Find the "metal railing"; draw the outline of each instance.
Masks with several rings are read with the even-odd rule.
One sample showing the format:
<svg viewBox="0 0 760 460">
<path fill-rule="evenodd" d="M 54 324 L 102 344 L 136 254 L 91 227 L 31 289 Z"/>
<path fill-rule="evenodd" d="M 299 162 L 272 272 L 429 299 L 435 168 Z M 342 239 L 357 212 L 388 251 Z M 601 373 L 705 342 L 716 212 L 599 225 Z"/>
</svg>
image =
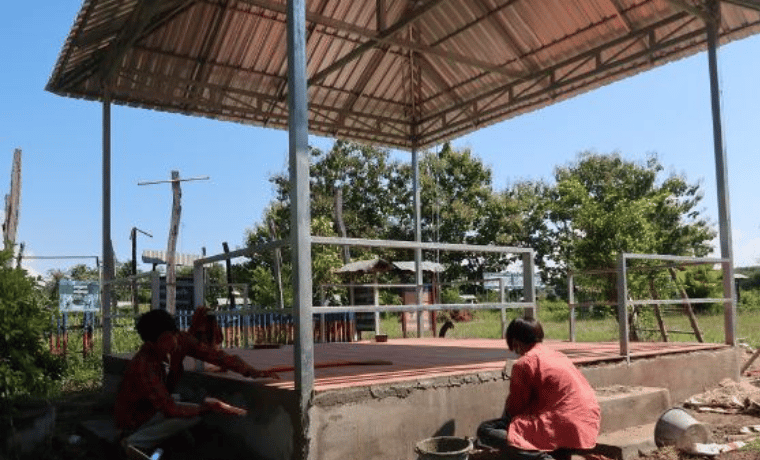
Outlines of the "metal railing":
<svg viewBox="0 0 760 460">
<path fill-rule="evenodd" d="M 629 320 L 629 307 L 642 306 L 654 306 L 659 321 L 659 307 L 665 305 L 689 305 L 689 310 L 691 304 L 711 304 L 722 303 L 726 305 L 731 305 L 733 301 L 731 294 L 726 295 L 724 286 L 723 298 L 684 298 L 670 299 L 666 298 L 634 299 L 629 289 L 628 277 L 631 272 L 648 270 L 672 269 L 689 266 L 712 264 L 720 264 L 724 269 L 724 275 L 726 264 L 730 263 L 728 259 L 708 257 L 694 257 L 651 254 L 639 254 L 621 253 L 618 257 L 617 267 L 613 269 L 607 269 L 580 271 L 568 271 L 569 336 L 571 341 L 576 341 L 577 315 L 577 310 L 583 308 L 592 308 L 598 306 L 615 306 L 617 310 L 617 317 L 620 348 L 620 354 L 630 361 L 630 338 L 631 326 Z M 615 275 L 615 284 L 617 295 L 617 300 L 599 300 L 576 302 L 576 278 L 581 275 Z M 728 310 L 726 314 L 726 337 L 728 342 L 730 338 L 735 336 L 735 332 L 728 326 L 734 323 L 735 311 Z M 635 267 L 629 267 L 629 261 L 659 261 L 665 263 L 657 265 L 647 265 Z M 678 334 L 691 333 L 687 331 L 672 330 L 667 332 Z M 661 323 L 660 328 L 652 331 L 660 331 L 666 333 Z M 694 323 L 695 335 L 700 334 Z"/>
</svg>

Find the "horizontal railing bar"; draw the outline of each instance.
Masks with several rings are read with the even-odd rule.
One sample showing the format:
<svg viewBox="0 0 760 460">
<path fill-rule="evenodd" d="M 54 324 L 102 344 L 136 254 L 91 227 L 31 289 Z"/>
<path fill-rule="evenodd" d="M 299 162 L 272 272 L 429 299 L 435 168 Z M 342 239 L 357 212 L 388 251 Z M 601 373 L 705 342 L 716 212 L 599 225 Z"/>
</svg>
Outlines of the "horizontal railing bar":
<svg viewBox="0 0 760 460">
<path fill-rule="evenodd" d="M 669 334 L 683 334 L 694 335 L 697 334 L 693 331 L 670 330 L 669 330 L 664 331 Z M 651 332 L 662 332 L 658 329 L 651 329 L 637 328 L 638 331 Z"/>
<path fill-rule="evenodd" d="M 312 312 L 321 314 L 351 312 L 407 312 L 430 311 L 436 311 L 454 309 L 463 309 L 478 310 L 508 308 L 512 309 L 523 308 L 536 308 L 536 304 L 529 302 L 510 302 L 506 303 L 491 303 L 469 304 L 443 304 L 421 305 L 390 305 L 381 306 L 365 305 L 343 306 L 316 306 L 312 307 Z"/>
<path fill-rule="evenodd" d="M 663 260 L 676 261 L 700 263 L 727 263 L 729 259 L 700 257 L 680 256 L 648 254 L 640 254 L 624 253 L 623 256 L 627 259 L 657 260 Z"/>
<path fill-rule="evenodd" d="M 618 302 L 612 301 L 601 301 L 597 302 L 584 302 L 569 304 L 567 305 L 571 308 L 581 308 L 593 306 L 616 306 Z"/>
<path fill-rule="evenodd" d="M 281 248 L 290 245 L 289 240 L 275 240 L 273 241 L 264 243 L 250 247 L 243 248 L 237 250 L 197 259 L 194 262 L 194 266 L 197 266 L 220 261 L 241 257 L 245 257 L 256 253 L 260 253 Z"/>
<path fill-rule="evenodd" d="M 346 246 L 378 247 L 385 248 L 412 249 L 434 250 L 497 253 L 508 253 L 533 254 L 533 248 L 523 248 L 503 246 L 477 245 L 422 242 L 391 240 L 384 240 L 351 238 L 312 236 L 312 244 L 320 244 Z"/>
<path fill-rule="evenodd" d="M 712 303 L 722 303 L 732 300 L 729 298 L 702 298 L 698 299 L 690 299 L 686 300 L 684 299 L 662 300 L 626 300 L 626 306 L 639 305 L 655 305 L 680 304 L 689 303 L 693 304 Z"/>
</svg>

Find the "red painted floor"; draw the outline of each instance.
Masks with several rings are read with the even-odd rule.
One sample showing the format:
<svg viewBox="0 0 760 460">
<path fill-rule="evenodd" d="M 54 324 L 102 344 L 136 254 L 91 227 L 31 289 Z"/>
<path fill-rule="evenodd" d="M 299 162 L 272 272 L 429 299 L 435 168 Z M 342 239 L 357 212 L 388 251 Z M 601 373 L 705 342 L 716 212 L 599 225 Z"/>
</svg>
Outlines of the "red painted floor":
<svg viewBox="0 0 760 460">
<path fill-rule="evenodd" d="M 386 343 L 363 342 L 347 343 L 327 343 L 314 345 L 315 376 L 315 392 L 334 389 L 420 379 L 498 370 L 502 369 L 507 357 L 516 357 L 507 350 L 503 340 L 495 339 L 455 339 L 424 338 L 390 340 Z M 580 365 L 624 360 L 619 354 L 618 342 L 576 343 L 560 341 L 546 341 L 548 345 L 568 355 L 572 361 Z M 684 342 L 630 343 L 631 359 L 677 353 L 724 348 L 728 345 Z M 287 346 L 277 349 L 233 349 L 227 351 L 238 355 L 257 368 L 264 369 L 293 365 L 293 346 Z M 266 383 L 281 388 L 293 388 L 294 372 L 280 372 L 281 380 Z M 320 368 L 319 364 L 363 361 L 380 360 L 390 363 L 378 365 L 354 365 Z M 185 364 L 189 370 L 194 367 L 191 361 Z M 234 377 L 228 373 L 224 377 Z"/>
</svg>

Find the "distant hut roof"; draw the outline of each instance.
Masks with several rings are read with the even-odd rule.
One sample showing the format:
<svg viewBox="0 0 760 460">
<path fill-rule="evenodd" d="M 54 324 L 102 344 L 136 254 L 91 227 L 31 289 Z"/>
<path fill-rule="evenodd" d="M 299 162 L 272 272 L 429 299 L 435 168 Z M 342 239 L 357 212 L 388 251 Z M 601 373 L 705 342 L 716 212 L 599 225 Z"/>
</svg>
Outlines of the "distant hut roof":
<svg viewBox="0 0 760 460">
<path fill-rule="evenodd" d="M 358 274 L 379 273 L 395 270 L 406 272 L 414 272 L 416 269 L 414 261 L 409 261 L 389 262 L 380 258 L 375 259 L 352 262 L 343 266 L 335 271 L 339 274 Z M 423 272 L 434 273 L 438 273 L 443 272 L 445 268 L 442 264 L 434 262 L 422 261 L 422 268 Z"/>
<path fill-rule="evenodd" d="M 422 261 L 422 268 L 423 272 L 439 273 L 443 272 L 445 268 L 442 264 L 434 262 L 426 261 Z M 399 262 L 394 262 L 393 264 L 395 268 L 401 271 L 410 272 L 416 272 L 416 265 L 414 261 L 401 261 Z"/>
<path fill-rule="evenodd" d="M 357 274 L 380 273 L 388 271 L 393 268 L 389 262 L 380 258 L 376 258 L 369 260 L 356 261 L 345 265 L 336 270 L 336 273 L 343 274 Z"/>
</svg>

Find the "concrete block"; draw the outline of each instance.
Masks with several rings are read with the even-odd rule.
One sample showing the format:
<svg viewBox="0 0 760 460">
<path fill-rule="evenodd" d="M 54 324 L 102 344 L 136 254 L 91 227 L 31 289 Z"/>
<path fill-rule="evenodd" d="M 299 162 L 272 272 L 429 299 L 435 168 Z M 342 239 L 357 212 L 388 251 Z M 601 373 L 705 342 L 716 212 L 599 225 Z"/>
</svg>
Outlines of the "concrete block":
<svg viewBox="0 0 760 460">
<path fill-rule="evenodd" d="M 618 431 L 623 429 L 656 421 L 661 414 L 671 406 L 669 392 L 666 388 L 643 387 L 616 385 L 610 387 L 596 388 L 597 397 L 601 410 L 601 433 Z"/>
<path fill-rule="evenodd" d="M 642 454 L 647 454 L 652 452 L 657 449 L 654 438 L 655 422 L 641 425 L 630 427 L 612 432 L 604 433 L 599 436 L 597 446 L 594 451 L 615 460 L 632 460 L 637 458 Z"/>
</svg>

